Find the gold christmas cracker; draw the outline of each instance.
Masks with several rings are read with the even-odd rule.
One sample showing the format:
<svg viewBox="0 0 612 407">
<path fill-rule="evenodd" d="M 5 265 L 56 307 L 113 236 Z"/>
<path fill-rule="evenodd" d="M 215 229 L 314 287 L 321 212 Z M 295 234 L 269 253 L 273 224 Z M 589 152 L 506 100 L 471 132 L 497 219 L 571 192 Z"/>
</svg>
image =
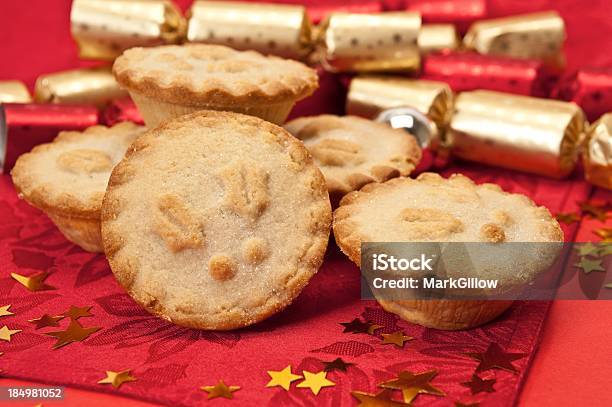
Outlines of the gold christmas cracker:
<svg viewBox="0 0 612 407">
<path fill-rule="evenodd" d="M 32 101 L 30 94 L 27 88 L 23 82 L 15 80 L 8 80 L 6 81 L 0 81 L 0 103 L 28 103 Z"/>
<path fill-rule="evenodd" d="M 119 87 L 112 74 L 110 67 L 79 69 L 59 72 L 43 75 L 38 78 L 35 85 L 34 97 L 37 102 L 48 103 L 71 104 L 92 104 L 101 107 L 105 105 L 112 100 L 118 98 L 126 97 L 128 93 Z"/>
<path fill-rule="evenodd" d="M 608 189 L 612 189 L 612 113 L 607 113 L 600 118 L 590 127 L 587 135 L 583 157 L 586 179 L 593 184 Z"/>
<path fill-rule="evenodd" d="M 464 37 L 464 44 L 466 48 L 474 50 L 482 54 L 505 56 L 523 59 L 537 59 L 545 61 L 548 65 L 559 68 L 563 67 L 565 63 L 562 51 L 564 41 L 566 37 L 564 21 L 557 12 L 551 11 L 475 22 Z"/>
<path fill-rule="evenodd" d="M 72 35 L 79 47 L 79 56 L 82 58 L 108 60 L 112 60 L 118 56 L 126 49 L 137 46 L 151 46 L 163 44 L 177 43 L 185 36 L 186 22 L 180 11 L 171 0 L 73 0 L 71 14 L 71 29 Z"/>
<path fill-rule="evenodd" d="M 463 92 L 456 97 L 454 110 L 447 135 L 447 140 L 453 154 L 464 159 L 558 178 L 566 176 L 574 169 L 577 159 L 579 148 L 584 138 L 585 120 L 583 111 L 575 104 L 566 102 L 513 95 L 498 92 L 480 90 L 471 92 Z"/>
<path fill-rule="evenodd" d="M 311 28 L 305 7 L 296 5 L 270 4 L 218 1 L 206 1 L 196 0 L 188 12 L 188 19 L 187 40 L 191 42 L 200 42 L 226 45 L 236 49 L 247 50 L 252 49 L 265 54 L 272 54 L 289 58 L 302 59 L 311 51 Z"/>
<path fill-rule="evenodd" d="M 360 72 L 414 70 L 419 68 L 420 58 L 417 41 L 421 25 L 421 19 L 419 13 L 407 12 L 383 12 L 385 13 L 367 14 L 333 13 L 322 23 L 319 38 L 316 39 L 317 47 L 317 56 L 325 68 L 331 71 L 355 71 Z"/>
<path fill-rule="evenodd" d="M 423 24 L 419 33 L 417 42 L 419 50 L 422 54 L 426 54 L 438 51 L 447 50 L 455 50 L 459 48 L 460 41 L 455 26 L 452 24 Z"/>
<path fill-rule="evenodd" d="M 443 137 L 443 131 L 452 115 L 453 94 L 450 88 L 446 83 L 434 81 L 409 79 L 400 77 L 367 75 L 369 76 L 357 76 L 351 81 L 347 98 L 346 110 L 347 114 L 360 116 L 372 119 L 377 117 L 379 113 L 386 109 L 398 107 L 412 107 L 424 114 L 434 123 L 438 134 L 434 138 Z"/>
</svg>

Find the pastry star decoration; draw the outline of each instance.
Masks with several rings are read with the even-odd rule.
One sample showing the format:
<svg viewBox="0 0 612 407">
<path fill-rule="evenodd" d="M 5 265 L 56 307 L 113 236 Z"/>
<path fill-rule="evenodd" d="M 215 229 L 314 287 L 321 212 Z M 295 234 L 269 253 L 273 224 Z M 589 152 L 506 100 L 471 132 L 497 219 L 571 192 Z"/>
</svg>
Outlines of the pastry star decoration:
<svg viewBox="0 0 612 407">
<path fill-rule="evenodd" d="M 471 394 L 475 395 L 482 392 L 486 392 L 490 393 L 495 392 L 494 385 L 497 379 L 482 379 L 477 375 L 473 373 L 471 380 L 467 382 L 460 383 L 462 386 L 467 387 L 471 390 Z"/>
<path fill-rule="evenodd" d="M 57 338 L 57 342 L 53 345 L 53 349 L 57 349 L 64 346 L 76 341 L 82 341 L 87 338 L 92 334 L 96 332 L 102 328 L 96 327 L 91 327 L 85 328 L 79 324 L 76 320 L 71 320 L 69 326 L 63 331 L 57 331 L 45 333 L 47 335 Z"/>
<path fill-rule="evenodd" d="M 299 388 L 309 388 L 316 396 L 323 387 L 328 387 L 335 386 L 335 383 L 331 381 L 326 378 L 327 372 L 323 371 L 317 373 L 313 373 L 305 370 L 303 372 L 304 376 L 304 380 L 296 385 Z"/>
<path fill-rule="evenodd" d="M 216 385 L 212 386 L 203 386 L 199 388 L 208 393 L 208 400 L 216 398 L 221 397 L 228 399 L 233 399 L 233 393 L 241 389 L 239 386 L 227 386 L 221 379 Z"/>
<path fill-rule="evenodd" d="M 474 352 L 466 353 L 466 355 L 480 362 L 476 369 L 476 373 L 477 373 L 492 369 L 502 369 L 516 374 L 518 371 L 515 366 L 512 365 L 512 361 L 525 357 L 528 354 L 520 353 L 508 353 L 503 351 L 497 343 L 491 343 L 485 352 L 481 353 Z"/>
<path fill-rule="evenodd" d="M 2 316 L 6 316 L 13 315 L 14 313 L 8 310 L 12 306 L 10 305 L 0 306 L 0 317 Z"/>
<path fill-rule="evenodd" d="M 17 273 L 11 273 L 11 277 L 31 291 L 38 291 L 51 290 L 55 289 L 55 287 L 48 285 L 43 281 L 49 276 L 49 272 L 41 272 L 31 276 L 27 276 L 21 275 Z"/>
<path fill-rule="evenodd" d="M 266 385 L 266 387 L 273 387 L 278 386 L 288 391 L 292 382 L 302 378 L 302 376 L 291 373 L 291 365 L 289 365 L 280 371 L 266 371 L 271 378 L 271 379 Z"/>
<path fill-rule="evenodd" d="M 582 257 L 579 262 L 575 264 L 575 266 L 581 269 L 582 269 L 585 274 L 588 274 L 594 271 L 600 271 L 605 272 L 605 269 L 602 267 L 601 260 L 594 259 L 590 259 L 585 257 Z"/>
<path fill-rule="evenodd" d="M 407 406 L 409 405 L 402 402 L 396 401 L 391 398 L 392 394 L 392 390 L 385 389 L 375 394 L 365 393 L 367 392 L 356 391 L 350 392 L 359 402 L 358 407 L 398 407 Z"/>
<path fill-rule="evenodd" d="M 21 330 L 13 330 L 9 329 L 5 324 L 0 330 L 0 340 L 3 340 L 9 342 L 11 341 L 11 336 L 17 333 L 21 332 Z"/>
<path fill-rule="evenodd" d="M 411 403 L 418 394 L 427 394 L 439 396 L 445 396 L 445 393 L 431 384 L 430 382 L 437 374 L 437 370 L 432 370 L 414 374 L 416 373 L 408 371 L 403 371 L 399 373 L 397 378 L 382 383 L 378 386 L 388 389 L 402 390 L 403 399 L 405 403 Z"/>
<path fill-rule="evenodd" d="M 97 382 L 99 384 L 111 384 L 114 388 L 118 388 L 124 383 L 138 380 L 134 376 L 130 375 L 130 369 L 116 372 L 114 371 L 106 371 L 106 377 Z"/>
</svg>

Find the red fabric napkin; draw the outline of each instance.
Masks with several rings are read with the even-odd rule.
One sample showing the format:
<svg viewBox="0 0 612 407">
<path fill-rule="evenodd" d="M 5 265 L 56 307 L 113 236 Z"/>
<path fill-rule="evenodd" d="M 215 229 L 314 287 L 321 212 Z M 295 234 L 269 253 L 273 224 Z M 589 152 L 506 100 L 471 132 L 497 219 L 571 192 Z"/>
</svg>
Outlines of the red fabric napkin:
<svg viewBox="0 0 612 407">
<path fill-rule="evenodd" d="M 446 397 L 418 396 L 415 405 L 447 405 L 453 401 L 481 401 L 483 406 L 511 405 L 515 400 L 536 349 L 548 304 L 541 302 L 517 303 L 499 319 L 478 329 L 456 332 L 436 331 L 405 322 L 384 311 L 374 302 L 359 300 L 359 271 L 331 244 L 324 266 L 296 301 L 285 311 L 265 322 L 247 329 L 231 332 L 205 332 L 178 327 L 150 315 L 133 302 L 116 283 L 103 256 L 87 253 L 66 241 L 45 215 L 18 199 L 7 175 L 0 178 L 0 250 L 0 305 L 10 304 L 15 315 L 3 317 L 1 323 L 24 331 L 13 336 L 11 342 L 0 342 L 4 376 L 54 384 L 67 385 L 105 392 L 116 392 L 145 400 L 175 405 L 197 405 L 207 397 L 199 386 L 214 385 L 219 380 L 242 388 L 233 395 L 237 405 L 354 405 L 350 392 L 356 390 L 375 392 L 377 383 L 393 378 L 401 370 L 421 371 L 438 368 L 439 373 L 432 383 L 447 393 Z M 460 171 L 482 182 L 496 182 L 508 190 L 527 194 L 554 212 L 576 210 L 575 201 L 586 199 L 591 188 L 577 177 L 568 181 L 558 181 L 463 163 L 446 173 Z M 464 352 L 483 352 L 491 342 L 498 343 L 505 351 L 527 353 L 527 357 L 515 361 L 519 375 L 499 370 L 486 372 L 483 376 L 496 378 L 495 392 L 472 396 L 469 389 L 459 384 L 471 378 L 477 362 L 465 356 Z M 65 328 L 67 321 L 62 321 L 62 327 L 37 330 L 27 320 L 46 314 L 60 314 L 71 306 L 92 306 L 93 317 L 80 318 L 82 326 L 103 328 L 84 341 L 53 350 L 54 339 L 42 333 Z M 268 370 L 280 370 L 291 363 L 294 374 L 307 370 L 315 373 L 323 369 L 322 361 L 331 361 L 337 357 L 354 364 L 345 372 L 329 372 L 328 378 L 337 384 L 315 396 L 307 389 L 291 387 L 289 392 L 277 388 L 266 388 Z M 384 326 L 378 333 L 390 333 L 400 329 L 416 339 L 406 343 L 403 349 L 383 344 L 379 336 L 344 333 L 341 324 L 355 318 L 361 318 Z M 29 275 L 39 271 L 51 271 L 47 283 L 58 289 L 31 293 L 8 276 L 12 272 Z M 131 369 L 137 381 L 125 384 L 118 390 L 97 383 L 106 370 Z M 569 238 L 575 231 L 575 227 L 564 230 Z"/>
</svg>

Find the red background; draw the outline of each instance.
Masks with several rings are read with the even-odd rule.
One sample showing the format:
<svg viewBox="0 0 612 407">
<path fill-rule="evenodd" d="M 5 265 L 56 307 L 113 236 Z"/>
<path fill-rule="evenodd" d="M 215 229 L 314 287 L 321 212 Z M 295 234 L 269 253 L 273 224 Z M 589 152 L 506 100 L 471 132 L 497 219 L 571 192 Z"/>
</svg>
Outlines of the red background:
<svg viewBox="0 0 612 407">
<path fill-rule="evenodd" d="M 521 405 L 612 405 L 612 391 L 609 386 L 612 369 L 612 353 L 608 341 L 611 331 L 612 302 L 591 302 L 567 301 L 554 303 L 547 320 L 542 343 L 521 396 Z M 0 5 L 0 43 L 2 59 L 0 66 L 0 80 L 19 79 L 32 86 L 38 74 L 92 64 L 78 61 L 75 46 L 70 37 L 69 28 L 70 0 L 29 0 L 11 1 L 3 0 Z M 566 47 L 569 69 L 584 66 L 612 66 L 612 24 L 609 18 L 609 1 L 539 0 L 492 1 L 488 10 L 491 16 L 514 14 L 539 10 L 557 9 L 566 20 L 568 36 Z M 148 405 L 133 400 L 79 390 L 69 389 L 67 405 L 107 405 L 114 401 L 124 405 Z M 592 240 L 592 225 L 587 221 L 582 224 L 577 241 Z M 176 1 L 184 8 L 189 4 L 189 0 Z M 5 385 L 16 381 L 3 378 L 0 384 Z"/>
</svg>

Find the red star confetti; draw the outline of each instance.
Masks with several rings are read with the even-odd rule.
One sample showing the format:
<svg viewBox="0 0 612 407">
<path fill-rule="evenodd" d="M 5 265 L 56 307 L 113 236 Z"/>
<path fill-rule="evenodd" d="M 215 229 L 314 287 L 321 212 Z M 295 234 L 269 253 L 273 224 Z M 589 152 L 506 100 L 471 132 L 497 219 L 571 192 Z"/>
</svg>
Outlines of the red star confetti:
<svg viewBox="0 0 612 407">
<path fill-rule="evenodd" d="M 27 320 L 29 322 L 34 324 L 36 330 L 47 327 L 56 327 L 60 326 L 59 321 L 65 317 L 63 316 L 52 316 L 45 314 L 38 318 Z"/>
<path fill-rule="evenodd" d="M 473 374 L 470 381 L 460 383 L 462 386 L 467 387 L 471 390 L 471 394 L 475 395 L 479 393 L 484 392 L 490 393 L 495 392 L 494 387 L 493 387 L 496 381 L 495 379 L 482 379 L 477 374 Z"/>
<path fill-rule="evenodd" d="M 327 362 L 323 361 L 322 362 L 324 365 L 324 371 L 328 372 L 336 370 L 346 372 L 348 367 L 352 366 L 355 364 L 343 361 L 341 358 L 337 358 L 332 361 Z"/>
<path fill-rule="evenodd" d="M 77 307 L 73 305 L 70 306 L 69 310 L 68 310 L 61 314 L 64 317 L 68 317 L 72 319 L 72 320 L 76 320 L 83 317 L 89 317 L 94 315 L 89 312 L 92 307 L 92 306 Z"/>
<path fill-rule="evenodd" d="M 368 333 L 372 325 L 371 323 L 362 321 L 358 317 L 349 322 L 340 323 L 344 328 L 343 333 L 351 333 L 355 334 L 360 333 Z"/>
<path fill-rule="evenodd" d="M 476 373 L 486 371 L 492 369 L 502 369 L 514 373 L 518 373 L 518 370 L 512 364 L 513 360 L 521 359 L 527 355 L 523 353 L 512 353 L 504 352 L 497 343 L 491 343 L 485 352 L 480 353 L 474 352 L 466 353 L 466 355 L 480 362 L 476 369 Z"/>
</svg>

